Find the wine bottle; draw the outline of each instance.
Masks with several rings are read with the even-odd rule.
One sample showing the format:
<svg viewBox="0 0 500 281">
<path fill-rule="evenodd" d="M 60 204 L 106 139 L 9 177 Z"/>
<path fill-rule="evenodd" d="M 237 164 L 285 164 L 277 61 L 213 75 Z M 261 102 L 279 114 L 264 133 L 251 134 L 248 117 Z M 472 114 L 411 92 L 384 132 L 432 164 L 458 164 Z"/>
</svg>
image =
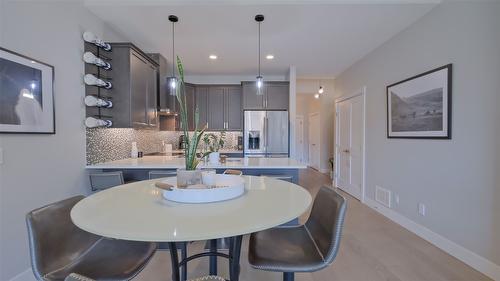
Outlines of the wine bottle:
<svg viewBox="0 0 500 281">
<path fill-rule="evenodd" d="M 84 101 L 86 106 L 93 107 L 111 108 L 113 105 L 113 103 L 111 101 L 102 99 L 91 95 L 87 96 L 86 96 Z"/>
<path fill-rule="evenodd" d="M 104 69 L 107 70 L 111 69 L 111 64 L 98 57 L 91 52 L 85 52 L 83 56 L 83 59 L 86 63 L 95 65 Z"/>
<path fill-rule="evenodd" d="M 98 78 L 92 74 L 86 74 L 84 77 L 84 81 L 86 85 L 93 86 L 102 87 L 107 89 L 111 89 L 112 87 L 112 83 L 108 81 L 105 81 L 99 78 Z"/>
<path fill-rule="evenodd" d="M 110 44 L 105 42 L 90 31 L 86 31 L 85 33 L 84 31 L 83 37 L 84 41 L 91 43 L 105 50 L 106 51 L 111 51 L 112 48 Z"/>
<path fill-rule="evenodd" d="M 87 119 L 86 117 L 85 124 L 87 128 L 90 128 L 106 127 L 110 127 L 112 126 L 112 122 L 111 120 L 107 120 L 99 119 L 92 117 L 88 117 Z"/>
</svg>

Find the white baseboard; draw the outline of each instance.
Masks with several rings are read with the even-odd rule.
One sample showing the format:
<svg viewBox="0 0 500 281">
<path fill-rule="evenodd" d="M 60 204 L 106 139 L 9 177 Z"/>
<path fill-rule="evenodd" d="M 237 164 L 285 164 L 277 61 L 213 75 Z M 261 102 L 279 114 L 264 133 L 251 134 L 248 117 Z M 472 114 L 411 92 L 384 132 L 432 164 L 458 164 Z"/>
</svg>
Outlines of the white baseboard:
<svg viewBox="0 0 500 281">
<path fill-rule="evenodd" d="M 36 279 L 30 267 L 28 269 L 20 273 L 9 280 L 7 281 L 36 281 Z"/>
<path fill-rule="evenodd" d="M 500 281 L 500 266 L 485 258 L 444 237 L 398 213 L 397 212 L 382 205 L 370 198 L 365 198 L 365 204 L 395 222 L 444 251 L 494 280 Z"/>
</svg>

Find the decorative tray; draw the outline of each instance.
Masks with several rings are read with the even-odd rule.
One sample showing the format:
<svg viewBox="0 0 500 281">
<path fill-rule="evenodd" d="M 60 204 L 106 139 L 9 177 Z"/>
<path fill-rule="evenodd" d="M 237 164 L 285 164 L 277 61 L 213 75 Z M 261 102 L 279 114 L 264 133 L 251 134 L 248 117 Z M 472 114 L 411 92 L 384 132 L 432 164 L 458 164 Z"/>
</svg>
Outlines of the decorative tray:
<svg viewBox="0 0 500 281">
<path fill-rule="evenodd" d="M 215 186 L 209 186 L 202 184 L 189 186 L 188 188 L 176 188 L 177 182 L 176 177 L 171 177 L 160 182 L 173 186 L 167 190 L 163 190 L 162 194 L 165 199 L 172 201 L 184 203 L 207 203 L 228 200 L 241 196 L 244 192 L 245 188 L 244 180 L 241 176 L 219 174 L 215 175 Z"/>
</svg>

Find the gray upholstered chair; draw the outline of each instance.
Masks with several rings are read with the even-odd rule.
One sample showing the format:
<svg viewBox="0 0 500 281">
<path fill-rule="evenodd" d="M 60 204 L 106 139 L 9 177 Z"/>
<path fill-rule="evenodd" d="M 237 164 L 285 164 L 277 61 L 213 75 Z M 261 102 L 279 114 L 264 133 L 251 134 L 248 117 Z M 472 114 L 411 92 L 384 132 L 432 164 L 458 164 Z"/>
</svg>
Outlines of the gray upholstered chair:
<svg viewBox="0 0 500 281">
<path fill-rule="evenodd" d="M 89 278 L 78 274 L 73 273 L 69 275 L 64 281 L 96 281 L 94 280 Z M 216 276 L 206 276 L 195 279 L 189 281 L 227 281 L 224 278 Z"/>
<path fill-rule="evenodd" d="M 111 280 L 115 281 L 131 279 L 140 272 L 154 254 L 157 246 L 155 243 L 137 242 L 109 239 L 92 234 L 82 230 L 72 223 L 70 216 L 70 211 L 75 204 L 84 198 L 84 196 L 77 196 L 39 208 L 30 212 L 26 216 L 32 267 L 36 280 L 51 281 L 62 281 L 71 273 L 78 273 L 99 280 Z"/>
<path fill-rule="evenodd" d="M 303 225 L 295 227 L 281 228 L 275 228 L 252 234 L 250 238 L 249 251 L 249 263 L 254 268 L 268 271 L 283 272 L 283 280 L 288 281 L 294 280 L 294 272 L 311 272 L 320 270 L 331 264 L 334 260 L 338 252 L 340 243 L 341 235 L 346 208 L 346 199 L 333 190 L 327 187 L 322 187 L 316 197 L 308 221 Z"/>
<path fill-rule="evenodd" d="M 177 175 L 176 171 L 172 171 L 156 170 L 152 170 L 148 172 L 149 179 L 152 179 L 168 177 L 174 177 Z"/>
<path fill-rule="evenodd" d="M 120 170 L 116 172 L 93 172 L 89 173 L 89 177 L 90 181 L 91 189 L 93 191 L 103 190 L 109 188 L 119 185 L 124 184 L 124 181 L 123 174 Z"/>
</svg>

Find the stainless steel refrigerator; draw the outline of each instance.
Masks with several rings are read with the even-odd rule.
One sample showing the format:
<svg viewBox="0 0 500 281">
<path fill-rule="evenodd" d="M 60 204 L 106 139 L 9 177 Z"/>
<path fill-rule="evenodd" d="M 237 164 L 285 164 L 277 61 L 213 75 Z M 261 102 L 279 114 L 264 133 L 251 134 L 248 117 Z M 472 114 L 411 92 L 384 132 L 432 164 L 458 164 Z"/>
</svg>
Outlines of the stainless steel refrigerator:
<svg viewBox="0 0 500 281">
<path fill-rule="evenodd" d="M 244 155 L 250 157 L 289 157 L 289 120 L 288 111 L 272 111 L 244 110 Z"/>
</svg>

